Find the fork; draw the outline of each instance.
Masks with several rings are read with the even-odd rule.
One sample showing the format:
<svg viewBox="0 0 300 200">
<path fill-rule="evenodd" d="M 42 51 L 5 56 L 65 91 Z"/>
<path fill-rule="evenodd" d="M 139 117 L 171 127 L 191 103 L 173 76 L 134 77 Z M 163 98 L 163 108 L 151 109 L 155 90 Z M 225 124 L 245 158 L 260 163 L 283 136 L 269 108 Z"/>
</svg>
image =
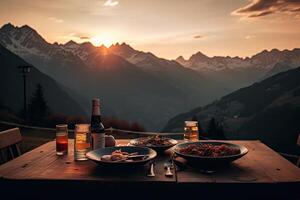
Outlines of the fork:
<svg viewBox="0 0 300 200">
<path fill-rule="evenodd" d="M 170 160 L 166 162 L 165 161 L 164 166 L 166 170 L 165 176 L 170 177 L 174 176 L 173 175 L 172 171 L 170 170 L 173 168 L 173 164 L 171 160 Z"/>
<path fill-rule="evenodd" d="M 150 169 L 148 174 L 146 175 L 149 177 L 155 177 L 154 168 L 154 162 L 151 162 L 150 165 Z"/>
</svg>

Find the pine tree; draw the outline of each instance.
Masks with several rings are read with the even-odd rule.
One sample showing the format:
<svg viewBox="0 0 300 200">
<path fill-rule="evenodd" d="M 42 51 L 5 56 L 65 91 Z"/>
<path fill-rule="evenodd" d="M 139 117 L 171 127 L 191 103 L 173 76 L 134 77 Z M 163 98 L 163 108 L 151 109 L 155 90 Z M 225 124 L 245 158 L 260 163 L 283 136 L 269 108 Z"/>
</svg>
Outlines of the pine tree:
<svg viewBox="0 0 300 200">
<path fill-rule="evenodd" d="M 32 124 L 40 125 L 44 124 L 46 118 L 49 114 L 49 108 L 45 99 L 42 86 L 39 84 L 38 83 L 35 91 L 32 96 L 28 107 L 28 111 L 29 119 Z"/>
<path fill-rule="evenodd" d="M 209 123 L 207 131 L 208 133 L 208 137 L 212 139 L 215 139 L 215 137 L 217 130 L 217 126 L 215 118 L 211 118 L 210 122 Z"/>
<path fill-rule="evenodd" d="M 217 132 L 216 139 L 225 140 L 226 139 L 223 127 L 222 123 L 218 123 L 218 128 Z"/>
<path fill-rule="evenodd" d="M 209 123 L 208 130 L 208 137 L 211 139 L 223 140 L 226 139 L 223 128 L 223 125 L 222 124 L 217 122 L 215 119 L 216 118 L 212 118 Z"/>
</svg>

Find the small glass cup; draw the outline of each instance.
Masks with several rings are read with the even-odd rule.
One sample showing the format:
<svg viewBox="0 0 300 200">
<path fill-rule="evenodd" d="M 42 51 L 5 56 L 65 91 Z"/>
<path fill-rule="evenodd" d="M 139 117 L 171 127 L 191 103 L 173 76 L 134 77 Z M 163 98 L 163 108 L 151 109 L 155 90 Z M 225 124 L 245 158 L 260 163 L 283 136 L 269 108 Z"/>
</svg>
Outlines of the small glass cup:
<svg viewBox="0 0 300 200">
<path fill-rule="evenodd" d="M 68 125 L 64 124 L 58 124 L 60 125 L 56 125 L 56 154 L 59 155 L 63 155 L 68 153 Z"/>
<path fill-rule="evenodd" d="M 184 140 L 189 141 L 197 141 L 199 139 L 198 126 L 198 122 L 196 121 L 185 121 L 185 125 L 184 130 L 185 131 L 184 136 Z"/>
<path fill-rule="evenodd" d="M 75 127 L 75 133 L 74 152 L 74 159 L 77 161 L 82 161 L 87 160 L 86 154 L 89 150 L 90 151 L 91 146 L 90 139 L 90 124 L 76 124 Z"/>
</svg>

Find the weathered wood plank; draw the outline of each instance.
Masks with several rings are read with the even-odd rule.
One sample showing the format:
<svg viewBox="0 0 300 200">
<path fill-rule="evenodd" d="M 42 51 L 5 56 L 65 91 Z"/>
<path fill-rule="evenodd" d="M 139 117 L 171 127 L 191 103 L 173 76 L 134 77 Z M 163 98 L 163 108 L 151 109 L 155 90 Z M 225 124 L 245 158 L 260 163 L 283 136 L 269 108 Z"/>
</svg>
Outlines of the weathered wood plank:
<svg viewBox="0 0 300 200">
<path fill-rule="evenodd" d="M 300 170 L 288 161 L 259 141 L 230 141 L 230 142 L 244 145 L 249 149 L 249 153 L 242 158 L 236 161 L 229 167 L 223 169 L 211 174 L 203 174 L 198 170 L 190 168 L 183 171 L 176 171 L 174 178 L 165 178 L 163 164 L 168 158 L 167 156 L 161 157 L 157 159 L 155 168 L 157 176 L 153 178 L 146 177 L 146 173 L 149 167 L 144 167 L 130 171 L 117 171 L 106 170 L 99 167 L 91 161 L 78 162 L 74 161 L 73 140 L 69 140 L 69 152 L 67 156 L 57 156 L 55 153 L 55 142 L 53 141 L 45 144 L 5 164 L 0 166 L 0 175 L 6 179 L 29 180 L 86 180 L 106 182 L 168 182 L 189 183 L 272 183 L 295 182 L 300 182 Z M 119 140 L 118 144 L 126 145 L 129 140 Z"/>
<path fill-rule="evenodd" d="M 247 147 L 249 151 L 248 154 L 234 162 L 226 168 L 223 169 L 212 174 L 213 179 L 217 182 L 224 183 L 228 182 L 233 183 L 270 183 L 274 182 L 274 180 L 266 174 L 264 170 L 261 166 L 257 164 L 253 158 L 257 156 L 257 152 L 255 152 L 255 149 L 254 144 L 258 142 L 259 141 L 250 141 L 252 142 L 245 141 L 241 142 L 237 141 L 230 141 L 233 142 L 233 143 L 243 145 Z M 260 156 L 263 152 L 263 151 L 259 153 Z"/>
<path fill-rule="evenodd" d="M 163 167 L 164 161 L 169 157 L 164 156 L 157 159 L 155 168 L 156 172 L 156 176 L 152 178 L 147 177 L 148 165 L 133 170 L 119 171 L 109 170 L 98 167 L 97 164 L 91 161 L 84 161 L 82 162 L 74 161 L 74 155 L 73 140 L 69 140 L 69 144 L 68 155 L 64 156 L 56 156 L 55 151 L 55 142 L 50 142 L 38 149 L 46 154 L 40 155 L 36 149 L 28 154 L 35 154 L 33 155 L 24 155 L 25 157 L 30 158 L 27 163 L 19 159 L 15 166 L 0 166 L 0 172 L 5 179 L 22 179 L 26 180 L 30 179 L 39 180 L 85 180 L 106 181 L 111 182 L 115 181 L 150 182 L 175 182 L 175 176 L 172 178 L 165 177 L 164 173 L 165 171 Z M 129 140 L 122 140 L 117 143 L 120 144 L 127 144 Z"/>
<path fill-rule="evenodd" d="M 33 151 L 28 152 L 17 158 L 0 166 L 0 177 L 3 177 L 4 173 L 5 175 L 9 175 L 9 173 L 13 173 L 19 169 L 25 168 L 30 166 L 34 164 L 33 163 L 43 157 L 47 157 L 52 154 L 53 154 L 53 151 L 49 151 L 49 147 L 50 149 L 54 148 L 54 144 L 53 142 L 49 142 L 37 148 L 32 150 Z"/>
<path fill-rule="evenodd" d="M 37 199 L 41 197 L 52 199 L 57 197 L 79 199 L 85 198 L 87 194 L 94 196 L 102 194 L 117 196 L 121 198 L 125 196 L 130 196 L 139 192 L 143 195 L 147 194 L 146 198 L 157 198 L 157 194 L 163 198 L 167 198 L 178 199 L 182 194 L 186 198 L 193 198 L 198 195 L 212 199 L 229 198 L 233 195 L 251 199 L 299 199 L 298 190 L 300 181 L 295 173 L 300 174 L 298 169 L 269 148 L 257 141 L 231 141 L 234 143 L 245 145 L 250 151 L 246 156 L 233 163 L 231 167 L 222 170 L 212 174 L 203 174 L 196 170 L 188 168 L 186 171 L 176 171 L 176 176 L 171 179 L 164 176 L 163 162 L 167 157 L 157 159 L 156 171 L 157 177 L 153 178 L 146 177 L 146 168 L 133 169 L 132 171 L 114 171 L 101 169 L 94 163 L 90 161 L 79 162 L 75 162 L 73 158 L 73 140 L 69 140 L 69 154 L 66 156 L 57 156 L 55 153 L 55 142 L 53 141 L 45 144 L 5 164 L 0 166 L 0 173 L 3 177 L 0 181 L 0 185 L 2 189 L 2 196 L 8 195 L 14 199 L 26 198 Z M 285 167 L 292 173 L 288 173 L 284 170 L 278 174 L 274 169 L 275 166 Z M 129 140 L 122 140 L 117 143 L 127 144 Z M 287 183 L 280 180 L 291 181 Z M 79 193 L 69 191 L 80 191 Z"/>
<path fill-rule="evenodd" d="M 256 165 L 259 165 L 265 173 L 277 183 L 282 182 L 300 182 L 300 169 L 277 153 L 272 150 L 272 149 L 260 142 L 256 142 L 252 144 L 251 144 L 253 148 L 255 148 L 253 152 L 257 152 L 252 154 L 253 155 L 251 159 L 255 161 Z"/>
</svg>

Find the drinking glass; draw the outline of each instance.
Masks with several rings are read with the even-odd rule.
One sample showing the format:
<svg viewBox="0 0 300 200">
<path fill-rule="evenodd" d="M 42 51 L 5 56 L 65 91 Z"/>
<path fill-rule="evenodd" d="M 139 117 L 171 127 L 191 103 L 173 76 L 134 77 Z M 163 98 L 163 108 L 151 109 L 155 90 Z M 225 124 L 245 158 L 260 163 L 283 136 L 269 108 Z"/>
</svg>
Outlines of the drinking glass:
<svg viewBox="0 0 300 200">
<path fill-rule="evenodd" d="M 60 125 L 56 125 L 56 154 L 59 155 L 63 155 L 68 153 L 68 126 L 65 124 L 58 124 Z"/>
<path fill-rule="evenodd" d="M 89 150 L 90 151 L 91 144 L 90 143 L 90 124 L 76 124 L 75 127 L 75 134 L 74 153 L 74 159 L 77 161 L 82 161 L 87 160 L 86 154 Z"/>
<path fill-rule="evenodd" d="M 184 134 L 184 140 L 191 141 L 197 141 L 199 139 L 198 128 L 198 122 L 196 121 L 185 121 Z"/>
</svg>

